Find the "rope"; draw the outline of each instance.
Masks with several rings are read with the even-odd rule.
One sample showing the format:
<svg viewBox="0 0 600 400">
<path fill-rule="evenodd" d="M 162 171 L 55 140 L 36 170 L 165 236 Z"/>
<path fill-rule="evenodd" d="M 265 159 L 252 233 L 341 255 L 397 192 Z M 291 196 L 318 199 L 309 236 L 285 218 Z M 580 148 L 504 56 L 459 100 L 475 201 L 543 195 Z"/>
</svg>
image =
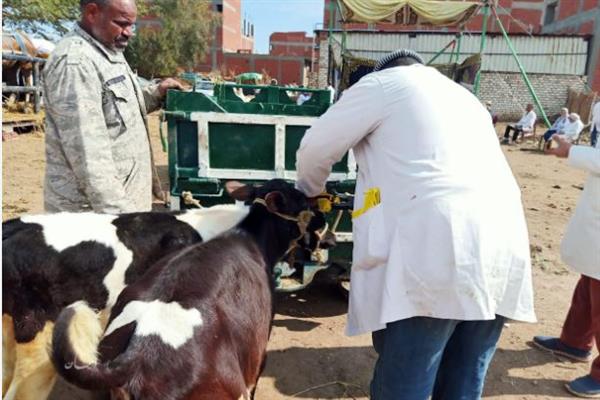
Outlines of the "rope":
<svg viewBox="0 0 600 400">
<path fill-rule="evenodd" d="M 254 203 L 263 205 L 269 212 L 280 217 L 281 218 L 289 221 L 296 222 L 300 225 L 300 223 L 306 223 L 306 227 L 315 213 L 306 210 L 299 213 L 298 217 L 291 216 L 271 210 L 268 206 L 265 200 L 261 198 L 257 198 L 252 202 Z"/>
<path fill-rule="evenodd" d="M 496 8 L 500 8 L 504 11 L 505 15 L 507 15 L 515 22 L 531 37 L 533 37 L 532 32 L 531 34 L 532 29 L 530 24 L 528 25 L 524 22 L 520 20 L 515 18 L 508 10 L 503 7 L 499 5 L 496 5 Z"/>
<path fill-rule="evenodd" d="M 313 211 L 305 210 L 300 212 L 297 217 L 290 216 L 270 209 L 269 208 L 265 200 L 261 198 L 256 198 L 253 203 L 262 205 L 266 208 L 268 212 L 273 214 L 285 220 L 297 223 L 300 233 L 298 237 L 290 241 L 290 245 L 286 251 L 280 259 L 285 258 L 289 253 L 291 261 L 287 261 L 292 267 L 295 260 L 293 254 L 292 250 L 298 247 L 298 241 L 304 236 L 306 232 L 311 219 L 314 215 Z"/>
<path fill-rule="evenodd" d="M 181 194 L 184 204 L 188 205 L 192 205 L 198 208 L 203 208 L 199 200 L 194 199 L 192 193 L 189 191 L 183 191 Z"/>
</svg>

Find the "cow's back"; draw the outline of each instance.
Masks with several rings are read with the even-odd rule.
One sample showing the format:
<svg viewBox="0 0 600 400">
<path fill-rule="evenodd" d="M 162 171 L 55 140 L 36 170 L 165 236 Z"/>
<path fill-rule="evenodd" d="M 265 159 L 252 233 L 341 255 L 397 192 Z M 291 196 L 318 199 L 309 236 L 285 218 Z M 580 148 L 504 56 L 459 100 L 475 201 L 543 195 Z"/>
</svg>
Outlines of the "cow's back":
<svg viewBox="0 0 600 400">
<path fill-rule="evenodd" d="M 160 398 L 145 390 L 160 388 L 163 396 L 181 398 L 191 391 L 205 393 L 221 393 L 224 389 L 223 382 L 245 389 L 255 382 L 260 372 L 259 367 L 265 354 L 272 314 L 272 296 L 269 277 L 262 256 L 254 244 L 245 237 L 227 234 L 205 243 L 195 245 L 173 254 L 153 267 L 139 280 L 124 290 L 112 311 L 106 334 L 100 345 L 102 362 L 117 359 L 137 362 L 136 376 L 129 380 L 128 389 L 136 398 Z M 161 322 L 153 327 L 149 326 L 150 316 L 161 314 Z M 164 368 L 166 360 L 170 360 L 168 371 Z M 154 352 L 151 357 L 144 349 L 150 349 Z"/>
</svg>

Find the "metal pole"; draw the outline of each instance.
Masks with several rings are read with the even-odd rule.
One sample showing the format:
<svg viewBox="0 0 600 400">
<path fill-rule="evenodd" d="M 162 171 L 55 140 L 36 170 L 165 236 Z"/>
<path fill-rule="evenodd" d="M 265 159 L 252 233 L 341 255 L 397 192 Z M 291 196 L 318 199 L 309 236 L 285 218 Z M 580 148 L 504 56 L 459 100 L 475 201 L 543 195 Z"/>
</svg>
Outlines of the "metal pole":
<svg viewBox="0 0 600 400">
<path fill-rule="evenodd" d="M 39 88 L 35 86 L 2 86 L 2 93 L 34 93 L 39 90 Z"/>
<path fill-rule="evenodd" d="M 460 52 L 462 36 L 462 32 L 460 32 L 457 36 L 457 40 L 456 55 L 455 62 L 458 63 L 459 63 Z"/>
<path fill-rule="evenodd" d="M 342 56 L 345 52 L 346 48 L 346 30 L 342 23 L 342 37 L 341 45 L 342 47 L 341 52 Z M 343 18 L 343 11 L 340 4 L 339 0 L 334 0 L 336 1 L 337 9 L 339 13 L 341 18 Z"/>
<path fill-rule="evenodd" d="M 332 49 L 334 16 L 333 14 L 334 10 L 334 6 L 333 2 L 336 0 L 329 0 L 329 11 L 328 44 L 328 83 L 332 84 L 334 78 L 332 69 L 333 63 L 333 53 Z"/>
<path fill-rule="evenodd" d="M 495 8 L 492 8 L 492 11 L 497 22 L 505 39 L 510 50 L 518 66 L 522 76 L 534 101 L 541 113 L 543 119 L 548 128 L 552 126 L 551 125 L 538 97 L 535 92 L 535 91 L 519 58 L 506 31 L 503 26 L 496 12 Z"/>
<path fill-rule="evenodd" d="M 433 58 L 428 61 L 426 65 L 430 65 L 440 56 L 451 46 L 454 44 L 455 44 L 455 39 L 454 39 L 449 43 L 442 49 L 435 54 Z"/>
<path fill-rule="evenodd" d="M 2 59 L 5 59 L 15 61 L 37 62 L 41 62 L 42 63 L 46 62 L 46 59 L 41 58 L 37 57 L 33 57 L 23 54 L 4 51 L 2 53 Z"/>
<path fill-rule="evenodd" d="M 329 45 L 331 48 L 333 30 L 334 18 L 334 3 L 332 3 L 336 0 L 329 0 Z"/>
<path fill-rule="evenodd" d="M 480 46 L 480 56 L 483 56 L 485 49 L 486 41 L 486 37 L 487 27 L 489 15 L 489 9 L 490 7 L 488 2 L 486 1 L 484 8 L 483 24 L 482 29 L 482 34 Z M 478 97 L 480 84 L 481 68 L 477 72 L 474 84 L 474 94 Z M 483 61 L 482 64 L 483 66 Z"/>
<path fill-rule="evenodd" d="M 453 40 L 451 48 L 452 47 L 449 57 L 449 63 L 452 63 L 455 55 L 456 41 L 457 40 Z"/>
<path fill-rule="evenodd" d="M 40 83 L 39 75 L 40 71 L 38 62 L 34 62 L 33 65 L 33 85 L 36 89 L 34 93 L 34 111 L 36 114 L 40 112 L 41 104 L 40 99 L 41 99 L 39 87 L 39 81 Z"/>
</svg>

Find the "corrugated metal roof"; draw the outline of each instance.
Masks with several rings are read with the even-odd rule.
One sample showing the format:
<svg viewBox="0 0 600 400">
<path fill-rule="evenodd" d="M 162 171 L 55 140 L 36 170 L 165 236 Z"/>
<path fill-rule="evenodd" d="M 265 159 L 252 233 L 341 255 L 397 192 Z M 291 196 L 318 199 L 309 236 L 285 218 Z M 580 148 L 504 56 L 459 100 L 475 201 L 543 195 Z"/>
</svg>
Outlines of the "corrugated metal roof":
<svg viewBox="0 0 600 400">
<path fill-rule="evenodd" d="M 527 73 L 535 73 L 585 75 L 588 42 L 583 37 L 535 36 L 513 36 L 511 40 Z M 453 34 L 386 33 L 368 32 L 347 32 L 346 37 L 346 49 L 356 56 L 377 59 L 390 51 L 400 48 L 410 48 L 416 50 L 427 60 L 431 58 L 452 40 Z M 511 72 L 518 72 L 519 70 L 507 44 L 502 36 L 488 36 L 482 69 L 486 71 Z M 461 46 L 461 61 L 466 57 L 479 52 L 481 38 L 480 34 L 463 34 Z M 435 61 L 447 62 L 450 54 L 444 54 Z M 333 33 L 336 40 L 341 41 L 341 33 Z"/>
</svg>

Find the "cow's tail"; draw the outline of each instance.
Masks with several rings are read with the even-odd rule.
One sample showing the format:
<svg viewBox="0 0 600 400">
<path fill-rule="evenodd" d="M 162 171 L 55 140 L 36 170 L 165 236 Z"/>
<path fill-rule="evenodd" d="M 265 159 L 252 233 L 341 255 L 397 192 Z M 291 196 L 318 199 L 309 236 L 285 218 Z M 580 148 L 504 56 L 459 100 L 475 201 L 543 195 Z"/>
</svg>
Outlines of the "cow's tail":
<svg viewBox="0 0 600 400">
<path fill-rule="evenodd" d="M 65 308 L 59 315 L 54 328 L 51 353 L 53 362 L 56 369 L 66 380 L 82 388 L 90 390 L 107 390 L 122 386 L 128 381 L 131 374 L 132 365 L 123 354 L 107 363 L 98 363 L 98 346 L 103 334 L 103 328 L 99 314 L 89 307 L 85 301 L 78 301 Z"/>
</svg>

